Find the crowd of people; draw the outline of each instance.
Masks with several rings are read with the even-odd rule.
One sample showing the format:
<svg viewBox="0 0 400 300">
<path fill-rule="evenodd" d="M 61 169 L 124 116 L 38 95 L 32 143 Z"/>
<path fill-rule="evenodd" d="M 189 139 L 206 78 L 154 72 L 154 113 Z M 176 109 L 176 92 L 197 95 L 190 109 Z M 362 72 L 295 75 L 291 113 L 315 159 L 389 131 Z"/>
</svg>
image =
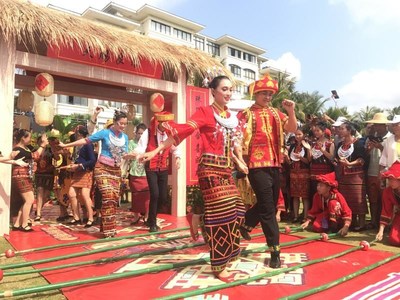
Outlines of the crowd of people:
<svg viewBox="0 0 400 300">
<path fill-rule="evenodd" d="M 63 143 L 55 137 L 39 136 L 36 150 L 31 147 L 31 133 L 26 130 L 16 130 L 13 152 L 7 157 L 2 157 L 0 161 L 13 164 L 12 179 L 12 200 L 13 230 L 33 231 L 30 214 L 36 196 L 36 213 L 34 221 L 41 221 L 41 209 L 53 188 L 60 205 L 60 216 L 57 220 L 73 225 L 81 224 L 84 218 L 86 228 L 93 226 L 98 219 L 103 237 L 113 237 L 116 233 L 116 211 L 121 195 L 122 177 L 128 177 L 132 200 L 133 219 L 131 225 L 136 225 L 142 220 L 151 232 L 158 232 L 157 213 L 167 194 L 169 154 L 175 154 L 173 168 L 180 168 L 180 151 L 178 145 L 186 138 L 198 130 L 203 144 L 197 172 L 204 203 L 203 234 L 209 246 L 212 272 L 222 281 L 231 282 L 234 276 L 227 270 L 227 264 L 240 255 L 240 236 L 249 241 L 252 229 L 260 224 L 271 254 L 270 268 L 281 268 L 279 230 L 280 212 L 284 211 L 285 219 L 316 232 L 336 232 L 345 237 L 349 231 L 377 230 L 377 240 L 382 240 L 386 228 L 390 227 L 389 242 L 400 247 L 400 116 L 396 115 L 390 122 L 383 113 L 377 113 L 361 130 L 343 116 L 334 121 L 325 116 L 321 118 L 311 117 L 305 125 L 296 120 L 294 101 L 284 99 L 281 105 L 283 111 L 271 106 L 272 97 L 279 90 L 278 83 L 269 76 L 262 78 L 248 88 L 255 97 L 255 104 L 235 115 L 227 108 L 234 87 L 227 76 L 217 76 L 208 83 L 214 101 L 211 105 L 199 108 L 185 124 L 175 124 L 173 115 L 167 112 L 155 113 L 149 127 L 143 124 L 137 125 L 134 139 L 129 141 L 126 133 L 127 115 L 121 111 L 116 111 L 113 119 L 101 130 L 93 133 L 93 127 L 100 112 L 97 108 L 88 126 L 77 125 L 68 143 Z M 81 215 L 78 203 L 84 206 L 84 216 Z M 71 217 L 66 210 L 70 202 L 72 212 Z M 365 217 L 369 212 L 371 217 L 370 223 Z"/>
</svg>

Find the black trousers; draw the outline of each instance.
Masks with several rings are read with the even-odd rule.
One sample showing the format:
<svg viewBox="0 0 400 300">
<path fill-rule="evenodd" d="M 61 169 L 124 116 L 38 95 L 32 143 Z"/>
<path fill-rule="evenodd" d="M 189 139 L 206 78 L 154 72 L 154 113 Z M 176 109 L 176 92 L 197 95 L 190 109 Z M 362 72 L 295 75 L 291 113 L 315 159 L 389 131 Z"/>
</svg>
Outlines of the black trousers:
<svg viewBox="0 0 400 300">
<path fill-rule="evenodd" d="M 248 177 L 253 190 L 255 192 L 257 203 L 248 210 L 245 215 L 245 227 L 255 227 L 260 221 L 261 223 L 262 229 L 267 241 L 267 246 L 274 246 L 279 245 L 279 227 L 276 218 L 277 205 L 280 187 L 280 175 L 279 168 L 270 167 L 266 168 L 258 168 L 250 169 Z"/>
<path fill-rule="evenodd" d="M 146 170 L 146 175 L 149 187 L 150 193 L 150 197 L 148 223 L 149 227 L 152 226 L 156 226 L 157 215 L 158 209 L 162 204 L 167 202 L 168 192 L 168 170 L 162 171 L 150 171 Z"/>
</svg>

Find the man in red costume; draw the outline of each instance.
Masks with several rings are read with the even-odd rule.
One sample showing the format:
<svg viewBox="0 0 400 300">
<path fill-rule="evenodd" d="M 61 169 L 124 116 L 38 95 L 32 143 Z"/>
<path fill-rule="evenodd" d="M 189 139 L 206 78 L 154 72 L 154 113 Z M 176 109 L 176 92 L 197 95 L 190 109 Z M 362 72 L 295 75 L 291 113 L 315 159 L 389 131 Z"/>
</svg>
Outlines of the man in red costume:
<svg viewBox="0 0 400 300">
<path fill-rule="evenodd" d="M 278 223 L 275 217 L 280 188 L 280 169 L 283 161 L 284 147 L 284 132 L 294 132 L 297 127 L 297 121 L 294 110 L 295 105 L 293 101 L 284 99 L 281 106 L 286 110 L 288 116 L 271 106 L 272 97 L 278 90 L 278 83 L 268 75 L 267 76 L 255 82 L 249 87 L 251 94 L 255 93 L 255 104 L 248 108 L 238 114 L 238 119 L 245 124 L 243 134 L 244 134 L 243 157 L 247 162 L 249 170 L 249 177 L 250 183 L 256 195 L 257 203 L 246 212 L 244 225 L 240 227 L 240 232 L 245 239 L 250 239 L 249 232 L 260 222 L 269 247 L 271 252 L 271 259 L 269 265 L 272 269 L 281 267 L 280 256 L 279 231 Z M 237 153 L 240 158 L 242 153 Z"/>
<path fill-rule="evenodd" d="M 175 165 L 178 170 L 180 167 L 180 158 L 181 154 L 179 148 L 173 146 L 171 147 L 159 152 L 155 157 L 145 163 L 146 175 L 150 191 L 149 218 L 148 216 L 147 224 L 150 232 L 155 232 L 159 230 L 156 222 L 157 220 L 157 212 L 160 205 L 167 202 L 168 188 L 168 180 L 169 154 L 172 153 L 175 157 Z M 151 151 L 155 149 L 168 138 L 167 134 L 161 123 L 168 121 L 172 121 L 174 118 L 174 114 L 164 111 L 154 114 L 149 128 L 144 131 L 135 150 L 136 153 L 141 154 Z"/>
</svg>

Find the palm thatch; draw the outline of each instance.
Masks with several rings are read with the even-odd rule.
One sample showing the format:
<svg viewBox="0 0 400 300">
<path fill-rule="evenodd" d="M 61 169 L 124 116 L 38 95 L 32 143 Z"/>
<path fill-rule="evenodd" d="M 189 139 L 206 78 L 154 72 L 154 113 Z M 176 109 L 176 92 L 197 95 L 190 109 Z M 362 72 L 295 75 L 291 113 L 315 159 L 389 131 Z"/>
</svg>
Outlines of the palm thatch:
<svg viewBox="0 0 400 300">
<path fill-rule="evenodd" d="M 129 58 L 135 65 L 140 65 L 140 61 L 143 57 L 152 63 L 160 63 L 166 71 L 172 71 L 175 75 L 180 74 L 183 65 L 190 75 L 204 75 L 207 70 L 215 66 L 223 68 L 224 72 L 232 77 L 231 73 L 216 59 L 205 53 L 189 47 L 173 45 L 135 33 L 128 32 L 121 29 L 99 23 L 76 16 L 57 11 L 22 0 L 0 0 L 0 6 L 2 10 L 0 16 L 0 33 L 7 43 L 16 40 L 21 43 L 35 46 L 43 42 L 46 46 L 59 47 L 78 47 L 82 50 L 90 48 L 97 54 L 107 50 L 114 57 L 121 55 Z"/>
</svg>

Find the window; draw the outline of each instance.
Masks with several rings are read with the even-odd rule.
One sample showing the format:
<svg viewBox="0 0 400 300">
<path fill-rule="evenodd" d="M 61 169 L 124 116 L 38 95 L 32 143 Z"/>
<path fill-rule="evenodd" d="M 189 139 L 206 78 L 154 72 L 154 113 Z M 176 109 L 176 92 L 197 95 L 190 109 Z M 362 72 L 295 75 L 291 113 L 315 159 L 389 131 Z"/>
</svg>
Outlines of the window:
<svg viewBox="0 0 400 300">
<path fill-rule="evenodd" d="M 254 55 L 247 53 L 243 52 L 243 60 L 250 61 L 248 62 L 256 63 L 256 59 L 255 55 Z"/>
<path fill-rule="evenodd" d="M 228 54 L 234 57 L 241 58 L 241 51 L 238 50 L 230 47 L 228 47 Z"/>
<path fill-rule="evenodd" d="M 191 34 L 187 32 L 174 28 L 174 36 L 178 38 L 186 41 L 191 42 Z"/>
<path fill-rule="evenodd" d="M 241 85 L 236 85 L 234 88 L 234 92 L 237 93 L 241 93 L 242 89 Z"/>
<path fill-rule="evenodd" d="M 166 34 L 170 35 L 171 33 L 171 27 L 162 23 L 152 20 L 151 22 L 151 26 L 152 30 Z"/>
<path fill-rule="evenodd" d="M 116 108 L 120 109 L 126 104 L 119 102 L 104 100 L 99 100 L 98 102 L 98 106 L 99 105 L 105 106 L 111 108 Z"/>
<path fill-rule="evenodd" d="M 239 66 L 235 65 L 231 64 L 233 65 L 230 65 L 230 69 L 232 73 L 233 73 L 235 77 L 241 77 L 241 68 Z"/>
<path fill-rule="evenodd" d="M 88 106 L 88 98 L 73 96 L 62 95 L 58 95 L 58 103 L 83 106 Z"/>
<path fill-rule="evenodd" d="M 244 77 L 245 79 L 254 81 L 255 79 L 255 71 L 248 69 L 244 69 Z"/>
<path fill-rule="evenodd" d="M 207 42 L 207 52 L 215 56 L 220 56 L 220 46 L 212 42 Z"/>
<path fill-rule="evenodd" d="M 204 39 L 196 36 L 194 38 L 195 44 L 195 48 L 202 51 L 206 50 L 204 48 L 205 44 Z"/>
</svg>

